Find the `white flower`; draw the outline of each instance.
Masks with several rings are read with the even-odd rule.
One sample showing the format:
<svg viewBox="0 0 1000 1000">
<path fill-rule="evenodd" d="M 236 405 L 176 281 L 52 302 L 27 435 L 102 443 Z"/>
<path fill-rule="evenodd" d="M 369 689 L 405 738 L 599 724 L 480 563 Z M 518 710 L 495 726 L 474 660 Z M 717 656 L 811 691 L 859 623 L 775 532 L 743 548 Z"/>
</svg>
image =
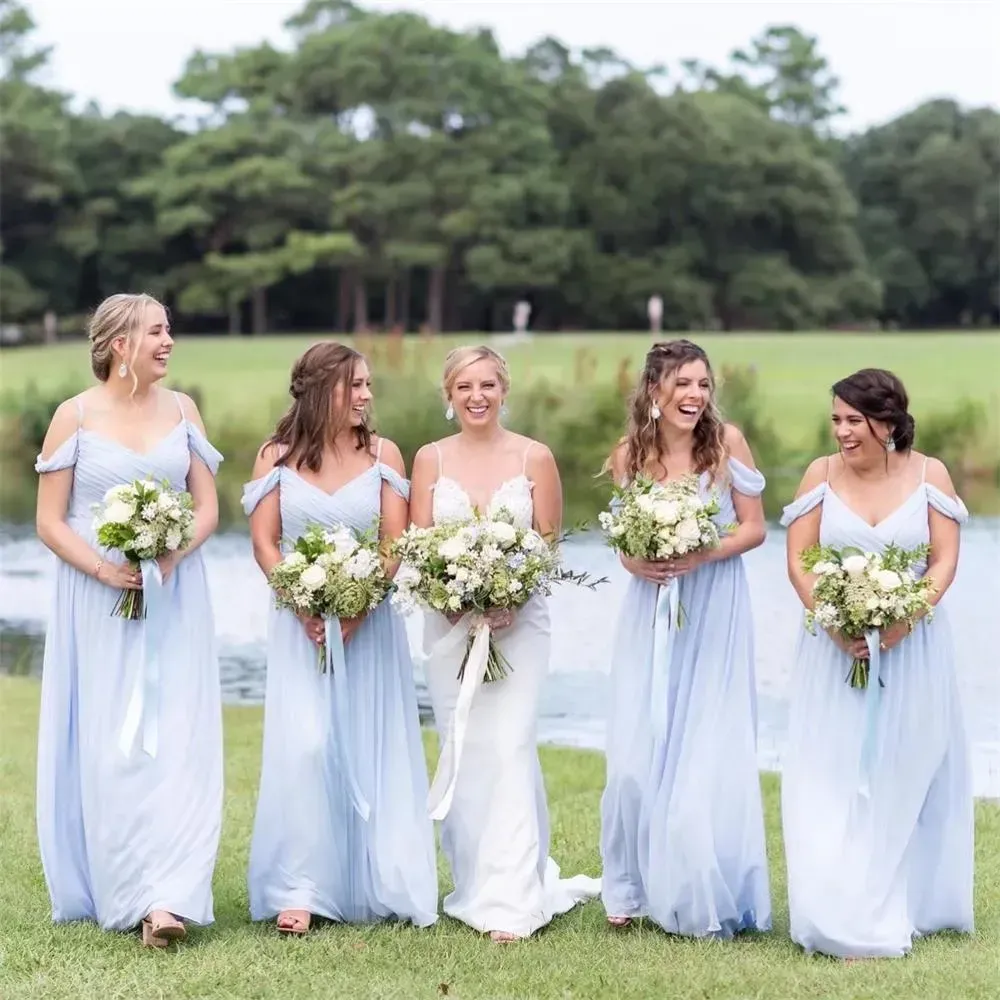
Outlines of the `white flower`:
<svg viewBox="0 0 1000 1000">
<path fill-rule="evenodd" d="M 655 502 L 653 509 L 654 516 L 659 523 L 670 525 L 674 524 L 678 521 L 681 512 L 679 504 L 673 500 L 659 500 Z"/>
<path fill-rule="evenodd" d="M 136 551 L 141 551 L 153 549 L 155 542 L 155 538 L 149 531 L 142 531 L 137 535 L 135 542 L 135 547 Z"/>
<path fill-rule="evenodd" d="M 156 483 L 151 480 L 147 479 L 140 482 L 140 486 L 147 491 L 155 491 L 157 488 Z"/>
<path fill-rule="evenodd" d="M 294 568 L 306 565 L 307 561 L 305 556 L 299 552 L 293 552 L 285 557 L 284 562 L 287 567 Z"/>
<path fill-rule="evenodd" d="M 445 540 L 438 548 L 438 554 L 443 558 L 449 561 L 453 561 L 460 558 L 468 553 L 468 546 L 460 534 Z"/>
<path fill-rule="evenodd" d="M 653 513 L 656 505 L 656 500 L 652 495 L 644 493 L 636 497 L 635 502 L 637 508 L 644 513 Z"/>
<path fill-rule="evenodd" d="M 867 568 L 867 561 L 864 555 L 853 555 L 846 558 L 842 561 L 842 566 L 843 570 L 853 577 L 861 576 Z"/>
<path fill-rule="evenodd" d="M 829 561 L 821 561 L 814 566 L 813 571 L 816 575 L 821 576 L 833 574 L 837 573 L 839 568 L 836 563 Z"/>
<path fill-rule="evenodd" d="M 897 589 L 902 585 L 902 581 L 899 575 L 894 570 L 878 570 L 874 575 L 876 581 L 881 589 L 885 591 L 892 591 Z"/>
<path fill-rule="evenodd" d="M 695 543 L 699 542 L 701 533 L 698 523 L 694 518 L 686 518 L 678 523 L 676 527 L 676 536 L 681 542 Z"/>
<path fill-rule="evenodd" d="M 513 526 L 501 521 L 491 522 L 490 531 L 493 537 L 502 545 L 509 545 L 514 543 L 516 539 L 516 531 Z"/>
<path fill-rule="evenodd" d="M 108 505 L 104 512 L 102 519 L 103 523 L 122 524 L 126 524 L 133 518 L 135 511 L 133 506 L 124 502 L 123 500 L 115 500 Z"/>
<path fill-rule="evenodd" d="M 447 605 L 450 610 L 457 611 L 461 609 L 461 601 L 459 597 L 453 594 L 448 600 Z"/>
<path fill-rule="evenodd" d="M 368 549 L 360 549 L 347 561 L 344 568 L 348 576 L 354 579 L 366 579 L 377 566 L 377 560 Z"/>
<path fill-rule="evenodd" d="M 142 518 L 147 521 L 151 521 L 154 520 L 157 514 L 157 505 L 150 503 L 143 506 L 141 513 Z"/>
<path fill-rule="evenodd" d="M 299 579 L 302 587 L 311 592 L 321 588 L 324 584 L 326 580 L 326 575 L 322 568 L 313 564 L 302 571 Z"/>
<path fill-rule="evenodd" d="M 166 548 L 170 551 L 174 551 L 181 547 L 181 533 L 179 529 L 174 528 L 167 531 L 165 542 Z"/>
</svg>

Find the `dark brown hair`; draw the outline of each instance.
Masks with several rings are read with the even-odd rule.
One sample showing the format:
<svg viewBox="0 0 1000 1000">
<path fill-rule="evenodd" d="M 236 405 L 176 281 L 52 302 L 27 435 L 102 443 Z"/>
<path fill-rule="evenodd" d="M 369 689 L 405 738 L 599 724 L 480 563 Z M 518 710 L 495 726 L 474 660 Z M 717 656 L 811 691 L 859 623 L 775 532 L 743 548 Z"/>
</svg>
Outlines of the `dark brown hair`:
<svg viewBox="0 0 1000 1000">
<path fill-rule="evenodd" d="M 710 384 L 710 397 L 706 407 L 694 429 L 694 445 L 692 453 L 696 472 L 710 471 L 714 477 L 725 455 L 724 424 L 715 401 L 715 378 L 707 355 L 702 348 L 687 339 L 655 343 L 647 354 L 642 372 L 630 401 L 628 427 L 625 435 L 618 444 L 626 444 L 626 476 L 630 481 L 640 474 L 647 474 L 651 465 L 658 464 L 666 471 L 661 455 L 657 425 L 652 416 L 653 392 L 666 378 L 688 363 L 702 361 L 706 368 Z"/>
<path fill-rule="evenodd" d="M 912 448 L 915 440 L 915 422 L 908 410 L 908 396 L 902 381 L 889 370 L 870 368 L 860 370 L 832 385 L 832 395 L 853 408 L 863 415 L 873 435 L 878 439 L 871 424 L 872 419 L 890 426 L 890 436 L 896 451 L 905 452 Z M 886 442 L 880 440 L 881 446 L 886 447 Z"/>
<path fill-rule="evenodd" d="M 296 468 L 305 467 L 316 474 L 320 471 L 324 450 L 349 423 L 351 385 L 357 363 L 365 359 L 359 352 L 337 342 L 326 341 L 312 345 L 293 365 L 289 390 L 294 402 L 280 419 L 267 444 L 280 447 L 275 465 L 285 465 L 294 462 Z M 370 450 L 372 431 L 366 421 L 353 429 L 356 436 L 356 450 Z M 341 389 L 340 405 L 335 410 L 334 399 L 339 385 Z"/>
</svg>

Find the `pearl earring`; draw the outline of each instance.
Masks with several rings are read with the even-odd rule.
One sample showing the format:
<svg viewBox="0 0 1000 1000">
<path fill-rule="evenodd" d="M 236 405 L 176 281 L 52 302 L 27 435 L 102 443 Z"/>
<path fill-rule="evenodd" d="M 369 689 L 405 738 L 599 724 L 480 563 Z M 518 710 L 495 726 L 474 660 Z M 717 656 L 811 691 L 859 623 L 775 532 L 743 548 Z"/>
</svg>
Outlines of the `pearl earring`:
<svg viewBox="0 0 1000 1000">
<path fill-rule="evenodd" d="M 118 373 L 119 377 L 124 378 L 128 375 L 128 367 L 124 361 L 118 366 Z"/>
<path fill-rule="evenodd" d="M 448 421 L 454 419 L 455 413 L 453 405 L 450 402 L 445 412 L 445 416 Z"/>
<path fill-rule="evenodd" d="M 651 408 L 650 413 L 652 420 L 657 421 L 661 416 L 661 411 L 659 406 L 654 402 Z"/>
</svg>

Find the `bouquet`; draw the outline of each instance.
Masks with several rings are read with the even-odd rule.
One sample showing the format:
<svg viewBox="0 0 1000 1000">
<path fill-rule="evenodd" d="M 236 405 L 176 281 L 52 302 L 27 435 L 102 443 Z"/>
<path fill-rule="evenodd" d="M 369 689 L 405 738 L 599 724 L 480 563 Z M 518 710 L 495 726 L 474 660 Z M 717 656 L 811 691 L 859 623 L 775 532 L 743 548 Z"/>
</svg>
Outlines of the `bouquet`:
<svg viewBox="0 0 1000 1000">
<path fill-rule="evenodd" d="M 712 519 L 721 510 L 718 495 L 714 490 L 707 498 L 701 495 L 699 476 L 691 474 L 664 484 L 641 475 L 626 486 L 615 489 L 611 511 L 599 513 L 599 521 L 610 547 L 628 557 L 649 560 L 662 560 L 720 546 L 720 534 L 733 529 L 733 525 L 717 525 Z"/>
<path fill-rule="evenodd" d="M 924 545 L 908 551 L 890 544 L 880 553 L 867 552 L 851 547 L 840 549 L 817 544 L 803 551 L 800 558 L 803 568 L 816 576 L 812 591 L 815 606 L 805 614 L 805 627 L 814 635 L 816 627 L 835 630 L 850 640 L 863 638 L 867 632 L 881 629 L 902 621 L 912 623 L 922 613 L 929 622 L 934 611 L 929 600 L 935 589 L 931 580 L 925 577 L 917 578 L 911 567 L 927 557 L 930 546 Z M 854 659 L 846 679 L 851 687 L 863 689 L 868 685 L 869 665 L 866 660 Z"/>
<path fill-rule="evenodd" d="M 293 549 L 270 572 L 269 583 L 275 593 L 275 605 L 300 613 L 327 618 L 356 618 L 376 608 L 393 587 L 381 562 L 377 521 L 367 532 L 359 533 L 340 523 L 328 529 L 312 525 L 296 540 Z M 326 671 L 326 644 L 320 647 L 319 666 L 321 673 Z"/>
<path fill-rule="evenodd" d="M 189 493 L 172 489 L 166 481 L 159 486 L 150 479 L 115 486 L 109 489 L 100 503 L 93 505 L 95 515 L 94 529 L 98 543 L 104 548 L 121 552 L 132 566 L 138 569 L 141 562 L 154 559 L 189 546 L 194 534 L 194 517 L 192 497 Z M 123 589 L 111 615 L 133 620 L 144 617 L 143 590 Z"/>
<path fill-rule="evenodd" d="M 502 510 L 492 517 L 477 515 L 471 520 L 421 528 L 410 526 L 396 542 L 394 550 L 403 563 L 395 579 L 397 589 L 392 601 L 409 613 L 419 605 L 444 614 L 484 614 L 493 610 L 520 608 L 535 594 L 549 594 L 553 583 L 566 580 L 583 581 L 584 577 L 561 570 L 556 548 L 534 530 L 517 527 L 507 512 Z M 508 674 L 510 667 L 496 646 L 491 635 L 484 682 L 497 681 Z M 462 680 L 474 638 L 470 632 L 464 657 L 457 676 Z"/>
</svg>

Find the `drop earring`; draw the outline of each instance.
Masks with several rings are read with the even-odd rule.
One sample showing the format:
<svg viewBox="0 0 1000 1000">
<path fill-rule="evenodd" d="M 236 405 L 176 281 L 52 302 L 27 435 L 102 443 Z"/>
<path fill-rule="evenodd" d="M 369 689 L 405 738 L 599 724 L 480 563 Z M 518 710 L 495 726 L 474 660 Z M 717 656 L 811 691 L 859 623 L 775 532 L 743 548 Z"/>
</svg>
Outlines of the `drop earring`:
<svg viewBox="0 0 1000 1000">
<path fill-rule="evenodd" d="M 660 419 L 661 415 L 661 410 L 657 403 L 653 402 L 650 412 L 650 415 L 653 421 Z"/>
<path fill-rule="evenodd" d="M 500 416 L 505 418 L 509 415 L 509 411 L 505 403 L 501 405 L 500 412 Z"/>
<path fill-rule="evenodd" d="M 455 413 L 453 405 L 450 402 L 445 412 L 446 419 L 450 421 L 454 419 Z"/>
<path fill-rule="evenodd" d="M 896 445 L 894 440 L 891 435 L 886 438 L 885 444 L 885 448 L 887 452 L 894 452 L 896 449 Z"/>
<path fill-rule="evenodd" d="M 119 377 L 124 378 L 128 375 L 128 368 L 125 362 L 123 360 L 118 367 L 118 373 Z"/>
</svg>

